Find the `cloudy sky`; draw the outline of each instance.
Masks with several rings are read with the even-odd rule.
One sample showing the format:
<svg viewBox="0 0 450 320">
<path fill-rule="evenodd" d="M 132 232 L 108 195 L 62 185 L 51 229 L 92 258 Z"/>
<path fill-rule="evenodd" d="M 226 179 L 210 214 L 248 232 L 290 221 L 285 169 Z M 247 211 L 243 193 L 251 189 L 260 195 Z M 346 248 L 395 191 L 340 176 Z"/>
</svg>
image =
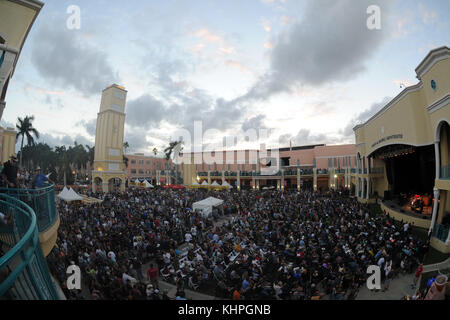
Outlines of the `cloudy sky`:
<svg viewBox="0 0 450 320">
<path fill-rule="evenodd" d="M 445 14 L 450 12 L 450 2 L 445 0 L 411 1 L 379 0 L 177 0 L 173 1 L 145 0 L 121 1 L 111 0 L 81 1 L 47 0 L 27 40 L 8 91 L 6 108 L 2 120 L 3 125 L 11 126 L 19 116 L 35 115 L 35 126 L 42 134 L 41 141 L 54 146 L 74 142 L 94 145 L 96 120 L 102 89 L 113 83 L 124 85 L 128 91 L 125 141 L 129 142 L 132 151 L 150 154 L 153 148 L 163 149 L 181 128 L 192 131 L 195 121 L 202 121 L 203 130 L 211 130 L 207 142 L 215 142 L 249 129 L 269 129 L 268 143 L 284 146 L 318 143 L 335 144 L 354 143 L 353 126 L 367 119 L 401 91 L 400 84 L 412 85 L 418 82 L 414 70 L 430 49 L 450 44 L 450 26 Z M 366 9 L 374 3 L 381 8 L 381 30 L 368 30 Z M 67 28 L 67 7 L 77 4 L 81 11 L 81 28 L 75 31 Z M 251 146 L 244 141 L 238 141 L 237 147 Z"/>
</svg>

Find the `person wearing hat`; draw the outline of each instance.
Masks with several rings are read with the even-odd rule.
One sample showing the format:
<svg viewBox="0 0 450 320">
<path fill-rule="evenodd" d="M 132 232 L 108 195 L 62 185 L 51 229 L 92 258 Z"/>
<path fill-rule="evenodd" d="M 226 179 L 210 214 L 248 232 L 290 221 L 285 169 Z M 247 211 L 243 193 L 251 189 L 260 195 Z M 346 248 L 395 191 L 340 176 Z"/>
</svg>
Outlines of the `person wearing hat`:
<svg viewBox="0 0 450 320">
<path fill-rule="evenodd" d="M 44 183 L 47 181 L 50 181 L 48 177 L 42 173 L 41 174 L 41 170 L 40 166 L 38 166 L 35 171 L 36 171 L 36 173 L 34 177 L 32 185 L 33 189 L 39 189 L 44 187 Z"/>
<path fill-rule="evenodd" d="M 17 163 L 18 162 L 17 158 L 15 154 L 11 155 L 10 160 L 5 163 L 3 169 L 1 173 L 2 178 L 7 187 L 12 188 L 18 188 L 17 181 L 18 166 Z"/>
</svg>

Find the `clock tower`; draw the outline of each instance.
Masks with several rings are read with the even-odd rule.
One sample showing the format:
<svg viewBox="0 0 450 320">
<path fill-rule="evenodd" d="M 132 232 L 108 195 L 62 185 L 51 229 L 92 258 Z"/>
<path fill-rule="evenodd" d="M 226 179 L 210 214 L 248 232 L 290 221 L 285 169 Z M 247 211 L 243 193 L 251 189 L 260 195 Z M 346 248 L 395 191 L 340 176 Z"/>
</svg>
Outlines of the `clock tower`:
<svg viewBox="0 0 450 320">
<path fill-rule="evenodd" d="M 127 93 L 124 87 L 114 84 L 103 90 L 100 108 L 97 119 L 95 143 L 95 147 L 94 168 L 92 172 L 92 191 L 112 192 L 117 186 L 122 191 L 125 191 L 125 181 L 126 177 L 125 166 L 123 159 L 124 128 L 125 122 L 125 109 Z"/>
</svg>

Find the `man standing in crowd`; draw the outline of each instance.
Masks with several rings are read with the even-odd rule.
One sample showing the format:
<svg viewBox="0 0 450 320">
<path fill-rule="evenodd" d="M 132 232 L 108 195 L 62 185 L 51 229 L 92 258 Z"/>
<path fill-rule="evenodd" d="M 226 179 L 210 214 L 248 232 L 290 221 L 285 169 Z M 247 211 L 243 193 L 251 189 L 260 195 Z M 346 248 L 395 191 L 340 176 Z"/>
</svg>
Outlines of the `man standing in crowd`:
<svg viewBox="0 0 450 320">
<path fill-rule="evenodd" d="M 10 160 L 5 163 L 1 175 L 4 182 L 8 188 L 18 188 L 17 181 L 18 166 L 17 164 L 18 160 L 15 154 L 13 154 L 10 158 Z"/>
<path fill-rule="evenodd" d="M 159 288 L 158 281 L 158 270 L 155 266 L 154 268 L 154 264 L 150 264 L 150 267 L 147 272 L 148 278 L 153 286 L 156 288 Z"/>
<path fill-rule="evenodd" d="M 36 169 L 36 174 L 33 180 L 33 181 L 32 185 L 33 189 L 39 189 L 44 187 L 44 183 L 48 181 L 50 181 L 51 182 L 47 176 L 41 173 L 41 168 L 38 166 Z"/>
</svg>

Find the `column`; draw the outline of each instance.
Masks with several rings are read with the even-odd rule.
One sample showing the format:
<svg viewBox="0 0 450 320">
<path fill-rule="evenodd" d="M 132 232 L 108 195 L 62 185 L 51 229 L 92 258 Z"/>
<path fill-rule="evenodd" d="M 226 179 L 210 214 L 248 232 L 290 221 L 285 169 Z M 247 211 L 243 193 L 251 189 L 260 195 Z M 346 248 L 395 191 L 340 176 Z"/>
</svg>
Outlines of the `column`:
<svg viewBox="0 0 450 320">
<path fill-rule="evenodd" d="M 208 184 L 211 185 L 211 178 L 210 171 L 208 171 Z"/>
<path fill-rule="evenodd" d="M 297 170 L 297 190 L 300 191 L 301 189 L 301 175 L 299 167 Z"/>
<path fill-rule="evenodd" d="M 440 177 L 440 156 L 439 147 L 440 141 L 435 141 L 434 143 L 435 149 L 436 173 L 436 178 L 434 179 L 439 179 Z"/>
<path fill-rule="evenodd" d="M 226 172 L 222 171 L 222 186 L 225 182 L 225 173 Z"/>
<path fill-rule="evenodd" d="M 434 200 L 433 209 L 432 218 L 430 226 L 429 233 L 430 234 L 434 229 L 435 224 L 438 210 L 438 206 L 440 191 L 438 188 L 434 187 Z"/>
<path fill-rule="evenodd" d="M 284 174 L 285 170 L 283 169 L 281 169 L 281 187 L 280 185 L 281 190 L 284 190 L 284 180 L 285 182 Z"/>
<path fill-rule="evenodd" d="M 370 195 L 370 178 L 366 178 L 367 186 L 367 190 L 366 199 L 369 199 Z"/>
<path fill-rule="evenodd" d="M 361 178 L 361 198 L 364 199 L 365 199 L 365 179 L 363 178 Z"/>
<path fill-rule="evenodd" d="M 317 170 L 315 167 L 313 170 L 313 185 L 314 191 L 317 191 Z"/>
<path fill-rule="evenodd" d="M 121 181 L 120 188 L 120 190 L 122 193 L 125 192 L 125 182 L 123 181 Z"/>
<path fill-rule="evenodd" d="M 92 191 L 93 193 L 97 192 L 97 187 L 93 178 L 91 185 L 92 183 Z"/>
<path fill-rule="evenodd" d="M 241 187 L 240 182 L 240 170 L 238 170 L 237 173 L 237 188 L 238 192 L 240 189 L 240 185 Z"/>
</svg>

